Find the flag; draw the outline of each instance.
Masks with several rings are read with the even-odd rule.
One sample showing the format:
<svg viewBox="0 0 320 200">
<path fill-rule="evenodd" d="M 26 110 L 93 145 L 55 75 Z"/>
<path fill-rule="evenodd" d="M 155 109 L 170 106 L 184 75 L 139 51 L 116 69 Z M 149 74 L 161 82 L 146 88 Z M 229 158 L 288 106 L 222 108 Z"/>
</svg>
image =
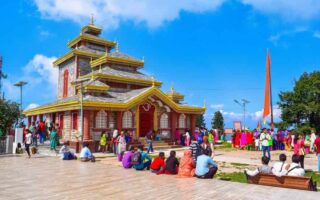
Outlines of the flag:
<svg viewBox="0 0 320 200">
<path fill-rule="evenodd" d="M 270 106 L 270 66 L 271 62 L 270 59 L 269 50 L 267 50 L 266 65 L 266 78 L 265 93 L 264 102 L 263 119 L 265 119 L 271 113 Z"/>
</svg>

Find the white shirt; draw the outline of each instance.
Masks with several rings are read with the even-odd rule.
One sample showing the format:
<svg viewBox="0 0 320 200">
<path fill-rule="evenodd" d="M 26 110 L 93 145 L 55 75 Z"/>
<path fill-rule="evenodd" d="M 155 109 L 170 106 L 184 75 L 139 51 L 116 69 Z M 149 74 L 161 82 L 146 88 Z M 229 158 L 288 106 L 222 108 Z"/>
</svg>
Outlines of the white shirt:
<svg viewBox="0 0 320 200">
<path fill-rule="evenodd" d="M 261 133 L 260 138 L 260 139 L 262 146 L 269 146 L 270 135 L 266 133 Z"/>
<path fill-rule="evenodd" d="M 33 134 L 30 133 L 26 134 L 25 143 L 26 144 L 30 145 L 32 142 L 32 135 Z"/>
<path fill-rule="evenodd" d="M 274 164 L 272 169 L 272 173 L 275 175 L 281 177 L 279 176 L 283 176 L 287 174 L 287 170 L 285 169 L 287 165 L 288 164 L 286 164 L 283 162 L 278 162 Z"/>
<path fill-rule="evenodd" d="M 315 133 L 312 133 L 310 139 L 311 143 L 314 143 L 315 139 L 316 141 L 316 137 Z"/>
<path fill-rule="evenodd" d="M 305 174 L 305 172 L 303 168 L 301 168 L 299 164 L 295 163 L 291 163 L 290 166 L 289 171 L 288 169 L 288 174 L 286 175 L 291 176 L 304 176 Z M 294 167 L 298 167 L 297 168 L 293 169 Z M 292 169 L 294 170 L 291 170 Z"/>
</svg>

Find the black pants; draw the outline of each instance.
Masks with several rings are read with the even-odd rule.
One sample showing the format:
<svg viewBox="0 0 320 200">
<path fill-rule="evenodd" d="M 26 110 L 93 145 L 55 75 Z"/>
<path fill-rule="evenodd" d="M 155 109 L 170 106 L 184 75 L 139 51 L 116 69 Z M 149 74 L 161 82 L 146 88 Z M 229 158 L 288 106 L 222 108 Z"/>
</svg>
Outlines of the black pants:
<svg viewBox="0 0 320 200">
<path fill-rule="evenodd" d="M 301 168 L 305 169 L 304 168 L 304 155 L 300 155 L 299 158 L 300 156 L 300 164 Z"/>
<path fill-rule="evenodd" d="M 205 175 L 201 176 L 197 176 L 198 178 L 207 179 L 212 179 L 216 173 L 218 169 L 217 167 L 213 167 L 209 168 L 209 170 Z"/>
<path fill-rule="evenodd" d="M 31 144 L 25 144 L 25 148 L 29 157 L 31 156 L 30 153 L 30 147 L 29 149 L 30 145 Z"/>
</svg>

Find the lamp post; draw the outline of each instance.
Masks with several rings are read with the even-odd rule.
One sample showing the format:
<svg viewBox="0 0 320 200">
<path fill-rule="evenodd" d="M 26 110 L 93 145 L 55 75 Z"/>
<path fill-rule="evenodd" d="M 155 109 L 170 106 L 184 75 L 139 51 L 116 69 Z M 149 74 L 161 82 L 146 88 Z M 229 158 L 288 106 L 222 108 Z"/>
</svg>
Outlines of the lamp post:
<svg viewBox="0 0 320 200">
<path fill-rule="evenodd" d="M 249 102 L 249 101 L 245 99 L 241 99 L 241 102 L 235 99 L 234 102 L 239 105 L 243 108 L 243 126 L 245 130 L 246 126 L 246 105 L 251 102 Z"/>
<path fill-rule="evenodd" d="M 27 82 L 21 81 L 18 82 L 13 85 L 19 87 L 20 87 L 20 108 L 22 113 L 22 106 L 23 108 L 22 104 L 23 100 L 22 102 L 22 92 L 23 86 L 27 84 Z"/>
</svg>

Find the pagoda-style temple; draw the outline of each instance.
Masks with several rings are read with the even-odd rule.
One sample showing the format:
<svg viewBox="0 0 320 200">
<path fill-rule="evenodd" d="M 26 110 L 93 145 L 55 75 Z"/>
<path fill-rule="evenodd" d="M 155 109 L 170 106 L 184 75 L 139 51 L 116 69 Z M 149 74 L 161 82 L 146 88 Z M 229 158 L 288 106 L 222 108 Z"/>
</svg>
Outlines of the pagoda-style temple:
<svg viewBox="0 0 320 200">
<path fill-rule="evenodd" d="M 173 138 L 177 129 L 183 132 L 189 129 L 193 132 L 195 128 L 195 123 L 196 115 L 204 113 L 206 107 L 199 107 L 186 105 L 182 103 L 184 96 L 176 91 L 172 88 L 169 92 L 165 93 L 159 89 L 163 83 L 138 71 L 144 66 L 144 60 L 138 59 L 119 52 L 118 46 L 116 42 L 107 40 L 100 37 L 102 29 L 91 23 L 81 29 L 80 35 L 66 44 L 71 50 L 61 57 L 54 61 L 53 65 L 58 68 L 59 72 L 58 88 L 56 101 L 42 106 L 24 111 L 24 113 L 28 118 L 29 125 L 32 121 L 47 120 L 59 125 L 62 139 L 71 143 L 79 143 L 81 140 L 81 106 L 83 111 L 83 141 L 95 143 L 94 142 L 99 140 L 101 131 L 126 130 L 133 132 L 134 138 L 144 137 L 150 130 L 154 130 L 164 138 L 168 139 Z"/>
</svg>

